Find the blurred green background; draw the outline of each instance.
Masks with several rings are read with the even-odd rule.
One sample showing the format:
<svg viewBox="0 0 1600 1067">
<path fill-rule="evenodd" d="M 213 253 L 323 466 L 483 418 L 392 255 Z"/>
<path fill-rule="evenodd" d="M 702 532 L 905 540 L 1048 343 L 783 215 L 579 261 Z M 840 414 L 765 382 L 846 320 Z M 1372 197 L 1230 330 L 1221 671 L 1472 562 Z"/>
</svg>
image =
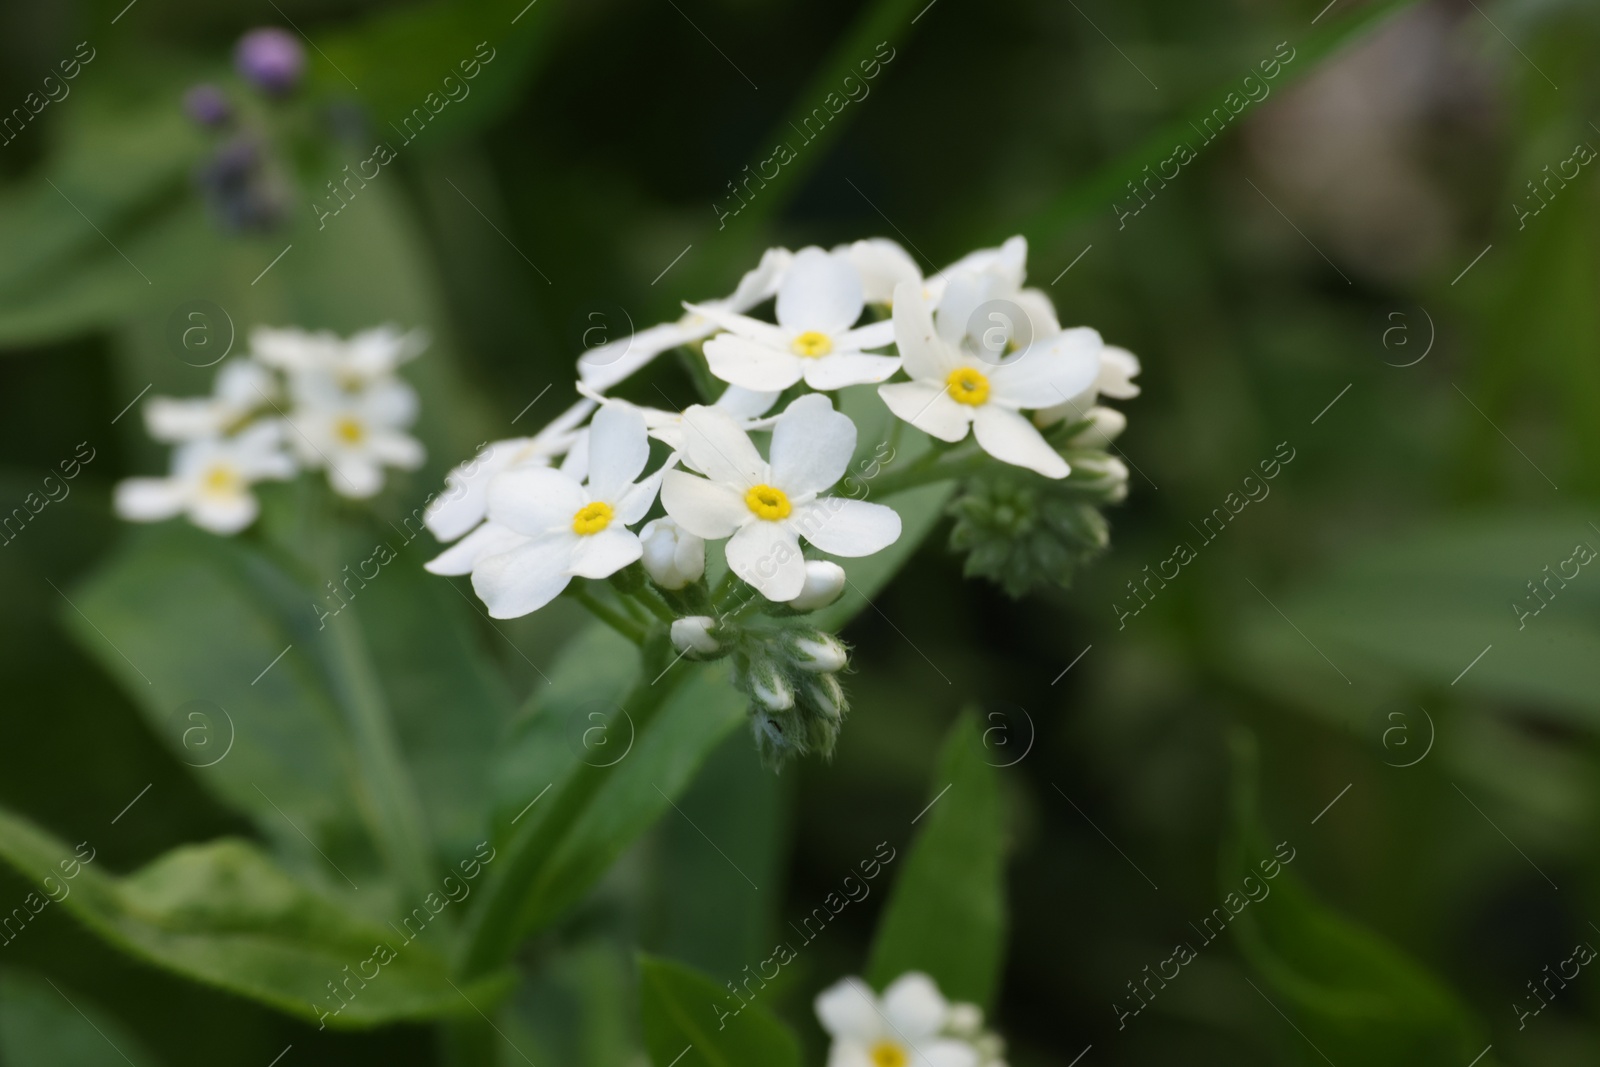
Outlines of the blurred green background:
<svg viewBox="0 0 1600 1067">
<path fill-rule="evenodd" d="M 940 532 L 846 637 L 856 645 L 853 709 L 835 760 L 763 772 L 743 731 L 718 751 L 681 807 L 756 885 L 738 879 L 687 820 L 668 816 L 564 923 L 523 950 L 529 974 L 504 1022 L 536 1064 L 639 1064 L 632 954 L 640 947 L 731 978 L 884 840 L 903 842 L 926 797 L 938 742 L 962 706 L 979 707 L 1011 811 L 1009 948 L 996 1020 L 1017 1066 L 1082 1063 L 1460 1063 L 1592 1064 L 1600 1054 L 1596 977 L 1573 977 L 1536 1016 L 1529 986 L 1600 934 L 1596 781 L 1600 716 L 1600 578 L 1588 573 L 1533 589 L 1585 542 L 1600 548 L 1600 207 L 1592 168 L 1546 183 L 1581 143 L 1600 146 L 1600 7 L 1567 1 L 1257 4 L 694 0 L 209 5 L 180 0 L 116 0 L 0 9 L 0 110 L 20 105 L 83 40 L 95 51 L 70 88 L 0 145 L 0 498 L 9 510 L 85 441 L 95 454 L 77 481 L 0 551 L 0 667 L 5 671 L 0 801 L 127 871 L 177 844 L 251 829 L 203 789 L 80 643 L 65 594 L 131 533 L 110 515 L 111 484 L 165 462 L 126 406 L 139 394 L 198 395 L 213 375 L 178 358 L 169 325 L 188 301 L 212 301 L 242 334 L 255 323 L 350 330 L 384 321 L 428 327 L 436 342 L 407 372 L 422 389 L 429 466 L 387 490 L 379 510 L 404 516 L 480 441 L 530 429 L 561 410 L 584 346 L 678 315 L 678 301 L 723 294 L 765 249 L 891 236 L 931 268 L 1019 231 L 1064 323 L 1091 325 L 1144 361 L 1121 450 L 1134 473 L 1107 552 L 1068 590 L 1017 601 L 962 575 Z M 424 1030 L 331 1035 L 140 965 L 96 943 L 55 909 L 0 953 L 0 1059 L 7 1064 L 116 1062 L 78 1007 L 138 1064 L 267 1063 L 288 1044 L 297 1063 L 433 1063 Z M 183 116 L 182 91 L 215 80 L 257 130 L 271 227 L 230 233 L 196 181 L 223 141 Z M 1244 915 L 1121 1029 L 1133 982 L 1171 953 L 1280 840 L 1296 850 L 1273 922 Z M 882 41 L 894 52 L 862 98 L 721 229 L 713 205 Z M 788 970 L 771 1003 L 824 1055 L 809 998 L 861 967 L 880 899 L 850 909 Z M 248 27 L 293 24 L 312 41 L 305 86 L 277 105 L 252 95 L 228 69 L 232 43 Z M 573 627 L 556 609 L 483 634 L 519 700 Z M 409 145 L 389 129 L 484 40 L 495 52 L 463 102 L 450 104 Z M 1221 138 L 1189 132 L 1283 43 L 1295 56 Z M 311 201 L 384 138 L 399 156 L 320 229 Z M 1294 458 L 1213 542 L 1196 528 L 1273 455 Z M 1135 216 L 1127 185 L 1181 140 L 1199 151 Z M 690 382 L 664 361 L 639 397 L 690 398 Z M 1131 591 L 1183 541 L 1197 554 L 1169 583 Z M 0 900 L 27 892 L 7 871 Z"/>
</svg>

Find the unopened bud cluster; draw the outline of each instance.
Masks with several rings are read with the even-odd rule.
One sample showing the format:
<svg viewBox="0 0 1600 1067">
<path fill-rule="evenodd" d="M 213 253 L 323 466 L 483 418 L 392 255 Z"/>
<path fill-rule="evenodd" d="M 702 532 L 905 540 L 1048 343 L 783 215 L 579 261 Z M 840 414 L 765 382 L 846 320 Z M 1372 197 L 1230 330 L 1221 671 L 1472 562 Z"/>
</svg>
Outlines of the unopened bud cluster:
<svg viewBox="0 0 1600 1067">
<path fill-rule="evenodd" d="M 759 752 L 768 763 L 779 766 L 789 757 L 814 751 L 831 756 L 848 704 L 838 676 L 849 664 L 846 647 L 833 635 L 815 629 L 786 627 L 746 632 L 733 655 L 733 684 L 751 700 L 752 725 Z"/>
</svg>

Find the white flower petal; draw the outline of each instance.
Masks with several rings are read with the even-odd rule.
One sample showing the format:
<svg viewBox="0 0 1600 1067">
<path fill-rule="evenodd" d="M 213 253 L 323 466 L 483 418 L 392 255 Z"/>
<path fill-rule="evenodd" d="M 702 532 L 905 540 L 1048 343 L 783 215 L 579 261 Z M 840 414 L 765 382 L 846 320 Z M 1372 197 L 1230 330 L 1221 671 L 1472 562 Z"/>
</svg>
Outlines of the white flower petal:
<svg viewBox="0 0 1600 1067">
<path fill-rule="evenodd" d="M 830 398 L 813 392 L 794 400 L 774 423 L 769 451 L 772 483 L 790 496 L 821 492 L 836 483 L 846 470 L 856 445 L 857 433 L 854 423 L 848 416 L 834 410 Z"/>
<path fill-rule="evenodd" d="M 571 578 L 567 568 L 577 534 L 569 531 L 531 540 L 506 552 L 482 559 L 472 572 L 473 587 L 493 618 L 517 618 L 545 606 L 565 589 Z"/>
<path fill-rule="evenodd" d="M 899 539 L 902 528 L 901 519 L 894 509 L 885 505 L 838 497 L 827 497 L 796 508 L 788 522 L 814 546 L 830 554 L 852 558 L 874 554 Z"/>
<path fill-rule="evenodd" d="M 460 575 L 470 573 L 482 559 L 505 553 L 531 539 L 492 522 L 483 522 L 474 530 L 423 566 L 429 572 L 440 575 Z"/>
<path fill-rule="evenodd" d="M 724 411 L 694 404 L 683 413 L 683 450 L 692 466 L 714 480 L 747 488 L 764 481 L 766 465 L 748 436 L 735 419 Z"/>
<path fill-rule="evenodd" d="M 470 460 L 454 468 L 446 477 L 446 490 L 429 503 L 424 515 L 424 522 L 439 541 L 451 541 L 477 526 L 485 516 L 488 485 L 493 478 L 511 465 L 514 457 L 532 442 L 528 437 L 493 442 L 485 446 Z"/>
<path fill-rule="evenodd" d="M 397 378 L 384 378 L 369 384 L 359 395 L 359 405 L 364 415 L 374 423 L 394 427 L 408 427 L 416 418 L 419 407 L 418 394 L 409 384 Z"/>
<path fill-rule="evenodd" d="M 930 306 L 917 286 L 902 284 L 896 291 L 893 316 L 895 342 L 907 373 L 913 380 L 933 380 L 942 384 L 949 373 L 961 364 L 954 350 L 940 339 L 935 330 Z"/>
<path fill-rule="evenodd" d="M 819 391 L 834 391 L 851 385 L 879 383 L 892 376 L 900 368 L 901 360 L 895 357 L 847 352 L 803 361 L 805 382 L 812 388 Z"/>
<path fill-rule="evenodd" d="M 831 255 L 818 247 L 807 247 L 796 254 L 777 293 L 775 313 L 778 323 L 790 332 L 815 331 L 832 336 L 843 332 L 855 323 L 864 309 L 863 284 L 859 273 L 847 257 Z"/>
<path fill-rule="evenodd" d="M 680 470 L 669 470 L 665 474 L 661 490 L 662 503 L 669 516 L 682 527 L 698 537 L 715 540 L 729 537 L 739 526 L 753 517 L 740 492 L 731 486 L 701 478 Z"/>
<path fill-rule="evenodd" d="M 942 1038 L 929 1041 L 919 1041 L 915 1048 L 916 1059 L 915 1067 L 978 1067 L 981 1059 L 977 1051 L 970 1043 L 954 1039 Z"/>
<path fill-rule="evenodd" d="M 230 535 L 238 532 L 253 522 L 260 510 L 255 496 L 247 491 L 223 493 L 200 493 L 191 502 L 187 512 L 196 525 L 211 532 L 223 535 Z"/>
<path fill-rule="evenodd" d="M 596 413 L 591 423 L 589 439 L 589 459 L 588 486 L 592 498 L 609 502 L 618 498 L 643 470 L 649 455 L 649 443 L 644 419 L 641 413 L 630 405 L 607 404 Z"/>
<path fill-rule="evenodd" d="M 364 456 L 347 453 L 333 458 L 328 472 L 330 485 L 341 495 L 355 499 L 365 499 L 375 495 L 383 486 L 383 467 Z"/>
<path fill-rule="evenodd" d="M 897 242 L 884 238 L 869 238 L 835 250 L 836 254 L 845 254 L 856 267 L 862 279 L 865 300 L 871 303 L 887 304 L 892 302 L 895 286 L 902 282 L 921 283 L 922 277 L 920 269 L 913 258 Z"/>
<path fill-rule="evenodd" d="M 588 387 L 603 391 L 622 381 L 649 363 L 660 353 L 697 339 L 710 331 L 710 325 L 698 330 L 676 322 L 657 325 L 599 345 L 585 352 L 577 361 L 581 381 Z"/>
<path fill-rule="evenodd" d="M 1046 477 L 1057 479 L 1064 477 L 1071 471 L 1065 459 L 1050 446 L 1036 428 L 1025 418 L 1016 412 L 991 403 L 978 408 L 973 424 L 977 441 L 984 451 L 1002 461 L 1033 470 Z"/>
<path fill-rule="evenodd" d="M 777 400 L 781 390 L 753 390 L 731 384 L 712 406 L 725 411 L 738 419 L 754 419 L 766 414 Z"/>
<path fill-rule="evenodd" d="M 893 1032 L 914 1044 L 919 1044 L 936 1034 L 944 1026 L 950 1007 L 932 979 L 924 973 L 913 971 L 900 976 L 885 989 L 882 999 L 882 1011 Z"/>
<path fill-rule="evenodd" d="M 520 468 L 501 473 L 489 484 L 487 513 L 491 521 L 527 536 L 536 537 L 555 531 L 570 531 L 575 514 L 590 501 L 587 493 L 569 476 L 550 468 Z"/>
<path fill-rule="evenodd" d="M 722 380 L 749 390 L 780 391 L 800 380 L 806 360 L 782 347 L 776 347 L 732 334 L 721 334 L 706 341 L 704 351 L 711 374 Z"/>
<path fill-rule="evenodd" d="M 1141 368 L 1138 358 L 1128 350 L 1120 347 L 1107 345 L 1100 351 L 1101 363 L 1095 384 L 1099 393 L 1117 399 L 1130 399 L 1139 395 L 1141 388 L 1130 380 L 1139 374 Z"/>
<path fill-rule="evenodd" d="M 714 303 L 700 305 L 685 303 L 685 307 L 691 315 L 702 319 L 709 325 L 704 331 L 707 335 L 717 329 L 727 331 L 736 336 L 775 348 L 787 348 L 791 332 L 769 323 L 739 313 Z"/>
<path fill-rule="evenodd" d="M 726 545 L 725 552 L 730 569 L 769 599 L 776 602 L 788 601 L 799 595 L 803 588 L 806 574 L 804 558 L 795 532 L 786 522 L 758 520 L 750 523 L 735 532 Z"/>
<path fill-rule="evenodd" d="M 894 320 L 890 318 L 866 324 L 840 334 L 835 340 L 837 349 L 856 351 L 884 347 L 894 343 Z"/>
<path fill-rule="evenodd" d="M 880 396 L 895 415 L 931 435 L 947 442 L 955 442 L 965 439 L 975 408 L 955 402 L 943 384 L 919 380 L 881 385 L 878 390 Z"/>
<path fill-rule="evenodd" d="M 846 977 L 819 993 L 814 1002 L 815 1011 L 822 1026 L 833 1038 L 864 1043 L 879 1037 L 885 1028 L 877 1009 L 877 998 L 869 986 L 859 977 Z"/>
<path fill-rule="evenodd" d="M 117 514 L 125 520 L 144 522 L 165 520 L 183 512 L 187 496 L 184 485 L 177 479 L 144 477 L 136 477 L 117 482 L 114 493 L 114 507 Z"/>
<path fill-rule="evenodd" d="M 848 1042 L 837 1042 L 831 1047 L 825 1067 L 877 1067 L 868 1046 L 850 1041 Z"/>
<path fill-rule="evenodd" d="M 1100 370 L 1100 356 L 1103 346 L 1099 334 L 1091 329 L 1079 327 L 1039 340 L 1010 360 L 985 370 L 991 386 L 991 398 L 1014 408 L 1037 409 L 1050 407 L 1068 400 L 1093 384 Z"/>
<path fill-rule="evenodd" d="M 597 579 L 606 577 L 642 558 L 643 548 L 638 536 L 614 521 L 609 527 L 595 534 L 579 537 L 571 553 L 570 572 L 581 577 Z"/>
<path fill-rule="evenodd" d="M 422 465 L 426 457 L 425 447 L 418 440 L 398 431 L 377 430 L 372 433 L 367 444 L 367 453 L 384 464 L 406 470 L 414 470 Z"/>
<path fill-rule="evenodd" d="M 619 498 L 607 501 L 613 505 L 615 513 L 614 521 L 624 526 L 628 526 L 640 521 L 649 510 L 659 490 L 663 472 L 658 471 L 634 485 L 628 486 Z"/>
<path fill-rule="evenodd" d="M 969 332 L 979 334 L 995 323 L 987 322 L 974 322 L 974 315 L 980 307 L 995 296 L 998 280 L 990 275 L 977 272 L 961 272 L 950 276 L 936 310 L 936 327 L 938 336 L 949 345 L 957 345 Z"/>
</svg>

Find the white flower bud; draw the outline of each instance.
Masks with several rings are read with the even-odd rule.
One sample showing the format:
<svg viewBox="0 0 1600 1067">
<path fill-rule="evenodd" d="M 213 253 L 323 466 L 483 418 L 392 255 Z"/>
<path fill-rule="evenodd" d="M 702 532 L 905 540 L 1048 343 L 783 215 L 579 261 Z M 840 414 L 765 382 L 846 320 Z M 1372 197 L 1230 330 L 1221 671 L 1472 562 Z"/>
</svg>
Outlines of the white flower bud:
<svg viewBox="0 0 1600 1067">
<path fill-rule="evenodd" d="M 981 1008 L 972 1003 L 955 1003 L 950 1005 L 946 1028 L 952 1034 L 966 1038 L 976 1037 L 982 1030 L 983 1016 Z"/>
<path fill-rule="evenodd" d="M 806 576 L 801 592 L 788 603 L 795 611 L 808 612 L 827 606 L 839 598 L 846 584 L 846 576 L 842 567 L 835 562 L 823 560 L 808 560 L 805 565 Z"/>
<path fill-rule="evenodd" d="M 842 720 L 847 704 L 843 688 L 834 674 L 819 674 L 814 677 L 808 687 L 808 697 L 815 710 L 835 722 Z"/>
<path fill-rule="evenodd" d="M 773 712 L 789 710 L 795 705 L 795 694 L 791 685 L 775 667 L 768 663 L 751 673 L 751 694 L 754 700 L 768 710 Z"/>
<path fill-rule="evenodd" d="M 1127 424 L 1126 415 L 1115 409 L 1101 406 L 1097 406 L 1090 409 L 1086 417 L 1090 423 L 1088 427 L 1070 440 L 1073 447 L 1104 449 L 1123 432 Z"/>
<path fill-rule="evenodd" d="M 708 616 L 690 616 L 673 620 L 670 629 L 670 637 L 674 646 L 682 653 L 709 656 L 719 651 L 721 645 L 710 633 L 716 628 L 716 621 Z"/>
<path fill-rule="evenodd" d="M 648 522 L 639 533 L 643 548 L 643 565 L 653 581 L 663 589 L 678 590 L 698 580 L 704 572 L 705 558 L 705 543 L 703 539 L 686 531 L 671 519 L 663 517 Z"/>
<path fill-rule="evenodd" d="M 831 635 L 820 631 L 795 635 L 789 644 L 792 660 L 796 666 L 808 671 L 820 673 L 832 673 L 843 669 L 847 662 L 847 653 L 841 642 Z"/>
</svg>

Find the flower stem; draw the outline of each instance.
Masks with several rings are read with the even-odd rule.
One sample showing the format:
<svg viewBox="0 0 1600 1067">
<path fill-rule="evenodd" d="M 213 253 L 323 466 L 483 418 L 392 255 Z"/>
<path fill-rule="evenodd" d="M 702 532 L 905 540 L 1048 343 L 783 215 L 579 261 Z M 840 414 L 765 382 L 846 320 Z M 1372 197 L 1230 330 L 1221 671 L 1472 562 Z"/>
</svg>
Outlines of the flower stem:
<svg viewBox="0 0 1600 1067">
<path fill-rule="evenodd" d="M 583 606 L 599 620 L 636 645 L 642 645 L 645 638 L 645 630 L 622 612 L 603 602 L 581 585 L 574 584 L 568 588 L 567 594 Z"/>
</svg>

